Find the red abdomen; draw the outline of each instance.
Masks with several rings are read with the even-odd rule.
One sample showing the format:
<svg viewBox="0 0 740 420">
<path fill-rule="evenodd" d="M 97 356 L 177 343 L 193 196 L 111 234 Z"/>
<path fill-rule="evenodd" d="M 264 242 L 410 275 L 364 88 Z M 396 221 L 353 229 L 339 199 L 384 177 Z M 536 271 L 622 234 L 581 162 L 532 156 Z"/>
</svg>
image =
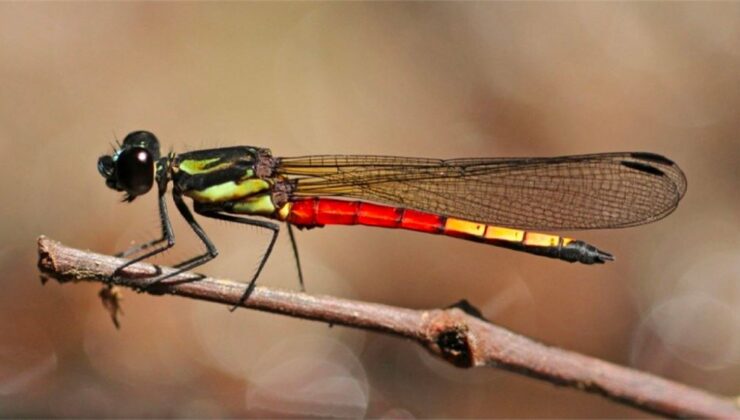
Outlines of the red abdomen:
<svg viewBox="0 0 740 420">
<path fill-rule="evenodd" d="M 361 225 L 391 228 L 400 228 L 431 233 L 443 233 L 446 217 L 403 208 L 386 206 L 358 201 L 347 201 L 331 199 L 312 198 L 298 200 L 292 203 L 286 221 L 300 227 L 314 227 L 333 224 L 344 225 Z"/>
<path fill-rule="evenodd" d="M 278 218 L 299 227 L 320 227 L 326 225 L 361 225 L 391 228 L 397 228 L 435 234 L 441 234 L 490 244 L 572 262 L 581 262 L 587 264 L 602 263 L 614 257 L 584 242 L 553 235 L 502 227 L 450 217 L 404 208 L 374 204 L 360 201 L 349 201 L 317 197 L 300 199 L 287 203 L 278 213 Z"/>
</svg>

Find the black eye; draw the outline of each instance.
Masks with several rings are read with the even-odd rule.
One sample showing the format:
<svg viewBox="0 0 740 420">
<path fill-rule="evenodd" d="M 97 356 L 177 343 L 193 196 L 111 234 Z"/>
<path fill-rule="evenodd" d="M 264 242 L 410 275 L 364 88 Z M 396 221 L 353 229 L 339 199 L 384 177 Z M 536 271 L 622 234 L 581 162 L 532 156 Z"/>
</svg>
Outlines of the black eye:
<svg viewBox="0 0 740 420">
<path fill-rule="evenodd" d="M 124 148 L 144 148 L 150 152 L 154 160 L 159 159 L 159 141 L 153 133 L 146 131 L 137 131 L 131 133 L 126 136 L 123 142 Z"/>
<path fill-rule="evenodd" d="M 123 188 L 129 195 L 134 196 L 142 195 L 150 190 L 153 184 L 154 176 L 154 160 L 151 154 L 147 149 L 138 147 L 132 147 L 124 150 L 119 154 L 115 162 L 116 168 L 116 175 L 119 186 Z"/>
</svg>

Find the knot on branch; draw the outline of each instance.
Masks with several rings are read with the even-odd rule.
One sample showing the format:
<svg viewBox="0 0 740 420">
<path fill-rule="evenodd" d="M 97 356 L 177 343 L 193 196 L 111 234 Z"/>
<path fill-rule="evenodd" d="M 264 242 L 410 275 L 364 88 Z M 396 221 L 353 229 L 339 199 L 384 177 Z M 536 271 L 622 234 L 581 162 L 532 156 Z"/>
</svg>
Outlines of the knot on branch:
<svg viewBox="0 0 740 420">
<path fill-rule="evenodd" d="M 468 337 L 468 330 L 463 324 L 440 332 L 437 336 L 435 342 L 440 351 L 440 354 L 448 361 L 459 367 L 466 368 L 473 367 L 473 360 L 470 343 Z"/>
</svg>

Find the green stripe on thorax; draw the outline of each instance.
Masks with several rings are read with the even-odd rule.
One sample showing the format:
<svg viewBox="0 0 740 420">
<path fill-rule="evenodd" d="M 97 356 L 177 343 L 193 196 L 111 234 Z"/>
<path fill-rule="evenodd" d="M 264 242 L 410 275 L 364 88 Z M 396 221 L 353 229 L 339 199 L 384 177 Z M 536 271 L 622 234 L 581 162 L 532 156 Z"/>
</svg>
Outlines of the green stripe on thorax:
<svg viewBox="0 0 740 420">
<path fill-rule="evenodd" d="M 210 173 L 229 166 L 232 162 L 226 162 L 218 163 L 222 159 L 216 156 L 215 158 L 198 160 L 190 159 L 183 160 L 178 163 L 179 170 L 192 175 Z"/>
<path fill-rule="evenodd" d="M 233 204 L 231 211 L 235 213 L 251 215 L 256 215 L 271 216 L 276 212 L 276 208 L 269 193 L 267 194 L 262 194 L 245 198 L 236 203 Z"/>
<path fill-rule="evenodd" d="M 205 156 L 200 152 L 193 152 L 178 161 L 175 170 L 186 176 L 182 180 L 183 194 L 200 203 L 231 203 L 233 212 L 245 214 L 271 215 L 276 211 L 271 196 L 272 181 L 268 179 L 262 179 L 256 176 L 251 162 L 245 162 L 241 157 L 246 155 L 238 153 L 226 153 L 222 156 L 212 156 L 216 151 L 208 151 L 210 156 Z"/>
<path fill-rule="evenodd" d="M 237 182 L 230 181 L 211 186 L 203 190 L 190 190 L 185 192 L 185 195 L 190 197 L 194 200 L 200 202 L 219 202 L 234 201 L 255 195 L 264 191 L 269 191 L 270 185 L 267 181 L 255 178 L 252 178 Z"/>
</svg>

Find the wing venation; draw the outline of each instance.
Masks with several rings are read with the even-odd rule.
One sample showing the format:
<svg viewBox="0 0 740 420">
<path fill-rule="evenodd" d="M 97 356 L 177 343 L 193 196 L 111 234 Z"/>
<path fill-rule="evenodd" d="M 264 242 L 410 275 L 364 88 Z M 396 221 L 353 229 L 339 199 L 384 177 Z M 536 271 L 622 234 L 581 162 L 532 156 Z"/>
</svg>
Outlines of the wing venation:
<svg viewBox="0 0 740 420">
<path fill-rule="evenodd" d="M 650 153 L 630 152 L 544 158 L 497 158 L 483 159 L 471 158 L 446 160 L 384 156 L 355 156 L 327 155 L 278 159 L 277 174 L 297 179 L 294 197 L 330 196 L 372 201 L 497 225 L 526 229 L 551 230 L 616 228 L 639 225 L 657 220 L 673 212 L 686 190 L 686 179 L 679 167 L 667 158 Z"/>
</svg>

